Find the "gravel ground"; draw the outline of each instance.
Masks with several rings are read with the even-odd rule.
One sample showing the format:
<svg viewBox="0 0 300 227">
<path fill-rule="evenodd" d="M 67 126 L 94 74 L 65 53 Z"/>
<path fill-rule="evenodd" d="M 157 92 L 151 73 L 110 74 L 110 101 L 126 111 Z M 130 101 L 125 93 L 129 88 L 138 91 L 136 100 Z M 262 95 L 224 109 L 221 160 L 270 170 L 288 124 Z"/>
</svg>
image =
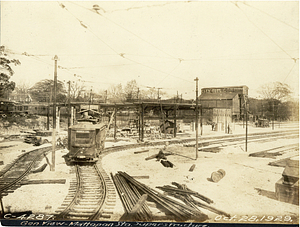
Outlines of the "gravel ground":
<svg viewBox="0 0 300 227">
<path fill-rule="evenodd" d="M 139 181 L 153 188 L 157 186 L 169 185 L 174 181 L 186 185 L 191 189 L 200 193 L 214 201 L 213 206 L 230 214 L 235 218 L 231 222 L 242 222 L 242 216 L 248 215 L 249 218 L 253 216 L 261 217 L 266 216 L 282 216 L 282 220 L 287 216 L 292 216 L 293 223 L 299 223 L 299 206 L 278 201 L 274 198 L 275 184 L 280 178 L 284 168 L 271 166 L 267 163 L 289 156 L 299 157 L 298 150 L 282 156 L 276 157 L 277 159 L 248 157 L 250 153 L 261 151 L 272 147 L 299 142 L 299 139 L 281 139 L 274 141 L 248 143 L 248 152 L 244 152 L 244 144 L 240 144 L 223 148 L 217 153 L 199 152 L 197 161 L 195 158 L 195 148 L 176 145 L 168 145 L 167 151 L 174 153 L 166 158 L 176 166 L 172 168 L 167 168 L 154 159 L 146 161 L 145 158 L 158 153 L 159 148 L 147 148 L 148 152 L 137 154 L 132 153 L 140 149 L 116 152 L 103 157 L 101 164 L 108 174 L 124 171 L 133 176 L 149 176 L 149 179 L 139 179 Z M 3 198 L 3 202 L 6 212 L 12 212 L 31 211 L 36 214 L 52 214 L 60 206 L 68 192 L 69 181 L 73 175 L 70 174 L 70 167 L 66 165 L 62 156 L 66 154 L 67 150 L 58 150 L 56 154 L 56 167 L 55 172 L 50 172 L 49 165 L 42 173 L 32 174 L 27 179 L 66 179 L 66 184 L 50 184 L 26 185 L 19 188 L 14 192 Z M 17 145 L 1 149 L 0 154 L 0 160 L 3 160 L 5 165 L 10 162 L 25 149 L 29 149 L 33 146 L 16 141 L 0 143 L 0 147 L 4 146 Z M 211 173 L 223 168 L 227 174 L 217 183 L 209 181 Z M 209 216 L 209 222 L 225 222 L 219 216 L 209 211 L 202 209 L 203 212 Z M 119 200 L 114 211 L 113 220 L 117 221 L 123 213 L 123 208 Z M 209 127 L 205 127 L 203 136 L 199 139 L 209 136 L 216 135 L 224 136 L 224 132 L 212 132 Z M 106 147 L 133 143 L 136 141 L 127 139 L 116 143 L 107 141 Z M 245 133 L 245 129 L 241 126 L 236 125 L 233 134 Z M 261 129 L 249 127 L 249 133 L 260 131 L 271 131 L 271 128 Z M 193 172 L 188 171 L 193 164 L 197 165 Z M 281 129 L 277 128 L 274 130 L 284 130 L 285 125 L 281 125 Z M 51 152 L 47 155 L 51 162 Z M 195 136 L 185 134 L 186 138 Z M 40 165 L 46 163 L 44 158 Z M 278 222 L 284 224 L 286 222 Z"/>
</svg>

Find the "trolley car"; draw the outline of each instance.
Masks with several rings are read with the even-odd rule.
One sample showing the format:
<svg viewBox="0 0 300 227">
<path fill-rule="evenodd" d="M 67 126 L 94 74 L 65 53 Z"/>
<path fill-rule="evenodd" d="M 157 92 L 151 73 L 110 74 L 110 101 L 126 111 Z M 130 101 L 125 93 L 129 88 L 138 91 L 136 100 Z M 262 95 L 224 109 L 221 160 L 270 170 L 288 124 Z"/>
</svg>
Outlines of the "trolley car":
<svg viewBox="0 0 300 227">
<path fill-rule="evenodd" d="M 78 124 L 70 126 L 68 133 L 69 138 L 68 145 L 69 152 L 68 154 L 68 158 L 70 162 L 96 162 L 100 154 L 104 149 L 105 140 L 106 134 L 106 124 L 93 124 L 90 122 L 79 122 Z"/>
</svg>

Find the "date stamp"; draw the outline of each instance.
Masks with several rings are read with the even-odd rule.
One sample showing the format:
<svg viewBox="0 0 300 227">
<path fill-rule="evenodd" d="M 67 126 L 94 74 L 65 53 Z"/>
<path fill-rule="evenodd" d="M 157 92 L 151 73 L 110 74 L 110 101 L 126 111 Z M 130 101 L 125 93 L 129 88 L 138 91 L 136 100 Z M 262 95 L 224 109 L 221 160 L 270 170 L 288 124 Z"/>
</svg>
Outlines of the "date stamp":
<svg viewBox="0 0 300 227">
<path fill-rule="evenodd" d="M 293 222 L 292 217 L 290 216 L 274 216 L 270 215 L 258 216 L 253 215 L 251 216 L 244 215 L 246 216 L 239 216 L 235 215 L 231 217 L 227 217 L 220 215 L 219 215 L 215 217 L 214 221 L 221 222 L 237 222 L 250 223 L 269 222 L 278 222 L 289 223 Z"/>
<path fill-rule="evenodd" d="M 18 216 L 14 215 L 10 213 L 6 213 L 8 214 L 5 214 L 3 218 L 5 219 L 9 219 L 24 220 L 52 220 L 54 219 L 54 215 L 44 214 L 25 214 Z"/>
</svg>

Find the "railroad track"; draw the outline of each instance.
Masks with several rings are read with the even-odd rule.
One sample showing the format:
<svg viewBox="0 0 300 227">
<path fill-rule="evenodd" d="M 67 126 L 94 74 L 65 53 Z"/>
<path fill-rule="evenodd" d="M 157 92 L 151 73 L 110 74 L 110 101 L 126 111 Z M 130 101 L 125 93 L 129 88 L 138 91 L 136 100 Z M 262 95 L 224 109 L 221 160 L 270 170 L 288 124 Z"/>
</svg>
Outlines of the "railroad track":
<svg viewBox="0 0 300 227">
<path fill-rule="evenodd" d="M 9 193 L 11 193 L 19 187 L 21 186 L 21 181 L 25 179 L 28 174 L 30 173 L 33 168 L 37 167 L 38 163 L 44 158 L 43 154 L 51 150 L 51 146 L 47 145 L 40 148 L 37 148 L 27 152 L 23 154 L 16 158 L 13 162 L 9 164 L 1 171 L 0 172 L 0 195 L 1 197 L 5 196 Z"/>
<path fill-rule="evenodd" d="M 154 142 L 147 142 L 139 144 L 132 144 L 105 148 L 104 152 L 107 153 L 111 152 L 115 152 L 123 150 L 126 150 L 151 146 L 163 146 L 167 141 L 171 144 L 181 144 L 192 145 L 193 142 L 195 142 L 195 138 L 189 138 L 185 139 L 176 139 Z M 245 140 L 245 135 L 239 135 L 230 135 L 220 136 L 202 137 L 204 138 L 199 137 L 199 147 L 203 148 L 211 145 L 222 144 L 219 146 L 233 145 L 241 143 Z M 248 142 L 255 142 L 271 140 L 283 138 L 295 138 L 299 137 L 299 130 L 286 130 L 284 131 L 278 131 L 266 133 L 254 133 L 248 134 Z"/>
<path fill-rule="evenodd" d="M 66 220 L 70 219 L 81 220 L 97 220 L 101 218 L 109 218 L 112 213 L 112 208 L 114 208 L 116 200 L 116 193 L 112 182 L 109 177 L 102 168 L 102 167 L 95 164 L 91 165 L 78 165 L 72 166 L 72 171 L 76 173 L 76 178 L 71 179 L 69 192 L 67 196 L 61 205 L 56 211 L 55 218 L 57 220 Z"/>
</svg>

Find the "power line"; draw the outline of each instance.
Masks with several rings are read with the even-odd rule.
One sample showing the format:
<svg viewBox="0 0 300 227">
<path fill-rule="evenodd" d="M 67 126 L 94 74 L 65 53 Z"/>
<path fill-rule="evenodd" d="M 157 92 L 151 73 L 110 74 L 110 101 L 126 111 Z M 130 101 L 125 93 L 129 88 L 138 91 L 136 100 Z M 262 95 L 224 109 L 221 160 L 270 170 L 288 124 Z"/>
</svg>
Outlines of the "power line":
<svg viewBox="0 0 300 227">
<path fill-rule="evenodd" d="M 279 45 L 269 36 L 260 28 L 253 22 L 250 19 L 247 15 L 237 4 L 238 3 L 233 3 L 241 12 L 242 10 L 242 12 L 251 24 L 252 24 L 258 29 L 269 39 L 287 55 L 292 59 L 293 59 L 291 55 L 289 54 Z"/>
<path fill-rule="evenodd" d="M 249 7 L 253 8 L 259 11 L 264 14 L 265 14 L 274 19 L 294 29 L 299 31 L 299 29 L 279 19 L 275 17 L 260 9 L 248 4 L 249 3 L 243 2 L 242 3 Z"/>
<path fill-rule="evenodd" d="M 82 21 L 75 15 L 69 11 L 66 7 L 66 6 L 61 3 L 58 2 L 60 6 L 72 15 L 75 19 L 79 21 L 80 25 L 89 31 L 97 38 L 108 47 L 114 52 L 118 55 L 120 54 L 117 51 L 104 41 L 98 36 L 90 29 L 89 28 L 86 24 L 82 23 L 84 22 Z"/>
<path fill-rule="evenodd" d="M 253 60 L 281 60 L 281 59 L 284 60 L 290 59 L 289 60 L 292 58 L 245 58 L 241 59 L 229 58 L 204 58 L 206 59 L 202 58 L 204 59 L 187 59 L 183 60 L 186 62 L 191 61 L 241 61 L 248 60 L 246 61 Z"/>
<path fill-rule="evenodd" d="M 163 4 L 151 5 L 136 7 L 131 7 L 124 9 L 120 9 L 109 11 L 105 11 L 108 13 L 113 13 L 119 11 L 123 11 L 136 10 L 146 8 L 156 7 L 160 7 L 170 4 L 181 3 L 183 2 L 178 2 L 177 0 L 176 2 L 170 1 L 172 2 L 167 2 Z M 188 3 L 191 1 L 186 1 L 183 3 Z"/>
<path fill-rule="evenodd" d="M 101 14 L 97 13 L 97 11 L 89 9 L 78 4 L 74 2 L 69 2 L 83 8 L 89 11 L 93 12 L 109 21 L 119 27 L 123 29 L 133 35 L 150 45 L 158 50 L 171 57 L 178 60 L 178 58 L 173 56 L 161 49 L 154 45 L 148 41 L 144 39 L 138 35 L 129 30 L 123 26 L 106 17 Z"/>
<path fill-rule="evenodd" d="M 283 81 L 283 84 L 287 78 L 290 74 L 297 63 L 297 61 L 295 61 L 291 69 Z M 299 60 L 299 59 L 298 58 L 298 60 Z"/>
<path fill-rule="evenodd" d="M 151 69 L 162 73 L 165 74 L 166 74 L 175 78 L 186 81 L 192 83 L 194 83 L 190 81 L 182 78 L 180 77 L 175 76 L 166 72 L 159 70 L 149 66 L 133 60 L 126 57 L 123 57 L 126 59 L 130 61 L 135 62 L 135 63 Z"/>
<path fill-rule="evenodd" d="M 157 87 L 160 83 L 162 83 L 169 75 L 170 77 L 170 75 L 174 70 L 175 72 L 175 69 L 179 66 L 181 62 L 179 62 L 169 73 L 169 74 L 164 77 L 161 81 L 156 84 Z"/>
</svg>

